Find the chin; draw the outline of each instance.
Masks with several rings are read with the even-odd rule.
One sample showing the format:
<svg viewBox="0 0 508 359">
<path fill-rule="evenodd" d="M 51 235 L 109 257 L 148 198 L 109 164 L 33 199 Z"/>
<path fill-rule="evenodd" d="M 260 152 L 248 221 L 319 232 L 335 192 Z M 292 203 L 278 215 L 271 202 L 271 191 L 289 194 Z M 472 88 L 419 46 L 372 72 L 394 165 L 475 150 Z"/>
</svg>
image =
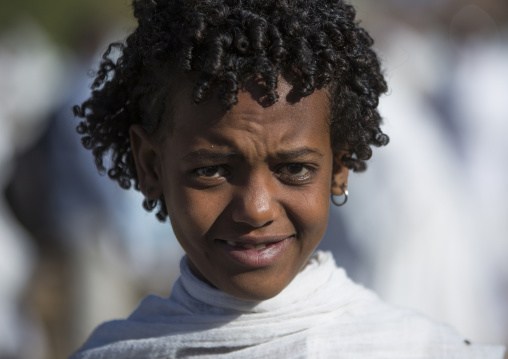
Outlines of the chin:
<svg viewBox="0 0 508 359">
<path fill-rule="evenodd" d="M 261 275 L 262 279 L 254 278 L 246 273 L 237 275 L 229 286 L 220 288 L 219 289 L 236 298 L 247 301 L 256 302 L 268 300 L 278 295 L 292 280 L 287 280 L 273 279 L 266 282 L 266 278 L 274 278 L 267 275 Z"/>
</svg>

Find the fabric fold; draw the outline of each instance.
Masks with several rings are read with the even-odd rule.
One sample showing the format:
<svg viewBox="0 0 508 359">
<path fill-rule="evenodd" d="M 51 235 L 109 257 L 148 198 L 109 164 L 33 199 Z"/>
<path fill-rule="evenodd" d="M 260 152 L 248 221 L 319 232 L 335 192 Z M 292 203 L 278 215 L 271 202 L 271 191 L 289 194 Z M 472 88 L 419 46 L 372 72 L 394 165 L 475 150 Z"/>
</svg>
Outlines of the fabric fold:
<svg viewBox="0 0 508 359">
<path fill-rule="evenodd" d="M 432 321 L 412 311 L 389 306 L 381 301 L 374 293 L 352 282 L 347 276 L 343 269 L 337 267 L 331 254 L 327 252 L 316 252 L 307 265 L 279 295 L 263 302 L 248 302 L 230 296 L 201 281 L 192 274 L 185 257 L 181 260 L 181 275 L 173 287 L 170 298 L 163 298 L 152 295 L 146 297 L 128 319 L 109 322 L 98 327 L 79 352 L 70 359 L 115 358 L 190 358 L 194 357 L 219 358 L 402 358 L 470 358 L 503 359 L 504 348 L 499 346 L 468 345 L 461 336 L 450 327 Z"/>
</svg>

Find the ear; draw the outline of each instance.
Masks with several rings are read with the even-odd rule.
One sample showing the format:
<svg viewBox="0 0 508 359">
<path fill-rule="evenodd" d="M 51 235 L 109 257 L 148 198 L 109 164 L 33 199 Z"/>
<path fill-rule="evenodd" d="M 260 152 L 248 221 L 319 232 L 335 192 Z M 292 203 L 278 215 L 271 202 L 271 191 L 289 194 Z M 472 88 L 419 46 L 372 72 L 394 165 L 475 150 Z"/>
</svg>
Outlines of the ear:
<svg viewBox="0 0 508 359">
<path fill-rule="evenodd" d="M 344 184 L 347 185 L 349 170 L 342 162 L 342 159 L 344 155 L 344 152 L 340 152 L 339 154 L 335 154 L 334 157 L 333 167 L 332 174 L 332 178 L 331 193 L 334 195 L 340 195 L 344 194 Z"/>
<path fill-rule="evenodd" d="M 150 188 L 150 199 L 158 199 L 162 194 L 162 189 L 161 182 L 162 176 L 160 152 L 155 140 L 149 135 L 141 125 L 135 124 L 130 127 L 130 139 L 132 152 L 134 159 L 141 192 L 142 191 L 145 196 Z"/>
</svg>

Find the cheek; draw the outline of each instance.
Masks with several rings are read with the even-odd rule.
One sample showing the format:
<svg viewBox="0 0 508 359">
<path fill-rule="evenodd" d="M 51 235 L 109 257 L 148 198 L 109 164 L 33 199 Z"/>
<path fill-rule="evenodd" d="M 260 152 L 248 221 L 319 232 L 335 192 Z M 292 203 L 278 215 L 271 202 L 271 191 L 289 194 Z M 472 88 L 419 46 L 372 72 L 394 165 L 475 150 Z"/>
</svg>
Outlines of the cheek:
<svg viewBox="0 0 508 359">
<path fill-rule="evenodd" d="M 177 238 L 200 238 L 206 235 L 206 234 L 217 220 L 218 216 L 222 213 L 224 205 L 224 200 L 218 195 L 211 195 L 203 191 L 190 188 L 184 186 L 180 186 L 177 191 L 173 191 L 175 194 L 173 200 L 169 199 L 168 210 L 169 214 L 174 231 Z"/>
<path fill-rule="evenodd" d="M 312 191 L 301 191 L 301 193 L 291 195 L 292 204 L 288 212 L 288 216 L 292 217 L 292 220 L 302 233 L 307 236 L 311 236 L 313 240 L 320 240 L 326 229 L 329 211 L 329 189 L 325 188 L 324 186 L 318 186 Z"/>
</svg>

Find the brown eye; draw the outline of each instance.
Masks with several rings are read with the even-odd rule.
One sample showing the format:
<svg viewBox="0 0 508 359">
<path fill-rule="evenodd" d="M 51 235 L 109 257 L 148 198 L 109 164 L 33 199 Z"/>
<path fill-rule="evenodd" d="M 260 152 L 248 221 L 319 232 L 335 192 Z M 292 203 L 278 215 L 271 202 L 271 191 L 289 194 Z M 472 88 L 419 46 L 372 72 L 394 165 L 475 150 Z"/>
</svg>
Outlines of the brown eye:
<svg viewBox="0 0 508 359">
<path fill-rule="evenodd" d="M 301 163 L 288 163 L 290 164 L 285 164 L 279 167 L 278 175 L 284 182 L 296 184 L 305 183 L 312 178 L 312 174 L 316 171 L 311 167 Z"/>
<path fill-rule="evenodd" d="M 286 167 L 287 171 L 285 171 L 289 174 L 294 175 L 299 175 L 306 174 L 307 171 L 308 173 L 308 169 L 302 164 L 288 164 Z"/>
<path fill-rule="evenodd" d="M 227 173 L 226 169 L 222 166 L 218 165 L 219 166 L 210 166 L 199 168 L 194 171 L 197 176 L 209 178 L 217 178 L 222 177 L 227 175 Z"/>
</svg>

